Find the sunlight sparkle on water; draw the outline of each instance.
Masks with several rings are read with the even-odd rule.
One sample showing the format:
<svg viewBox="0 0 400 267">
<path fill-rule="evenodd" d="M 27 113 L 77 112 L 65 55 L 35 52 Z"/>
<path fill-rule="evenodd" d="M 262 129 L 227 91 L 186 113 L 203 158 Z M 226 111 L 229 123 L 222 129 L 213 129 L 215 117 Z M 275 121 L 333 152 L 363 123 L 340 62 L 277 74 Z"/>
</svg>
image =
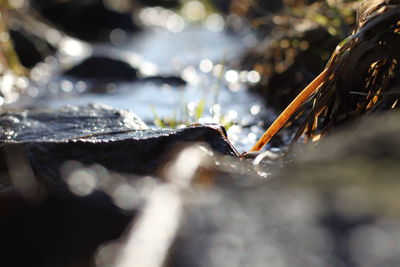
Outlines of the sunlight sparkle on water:
<svg viewBox="0 0 400 267">
<path fill-rule="evenodd" d="M 158 13 L 156 8 L 152 8 L 148 7 L 149 8 L 144 8 L 140 11 L 139 16 L 141 22 L 146 25 L 153 25 L 157 23 L 158 17 Z"/>
<path fill-rule="evenodd" d="M 194 115 L 195 110 L 197 105 L 196 102 L 192 101 L 191 103 L 190 101 L 187 105 L 187 107 L 189 114 L 190 115 Z"/>
<path fill-rule="evenodd" d="M 66 38 L 62 39 L 59 45 L 61 51 L 67 55 L 74 57 L 87 55 L 91 53 L 92 49 L 90 45 L 76 39 L 70 38 Z"/>
<path fill-rule="evenodd" d="M 216 13 L 215 13 L 208 16 L 205 22 L 207 28 L 211 31 L 215 32 L 219 32 L 223 30 L 225 26 L 225 22 L 222 16 Z"/>
<path fill-rule="evenodd" d="M 67 80 L 62 80 L 61 83 L 61 89 L 65 92 L 70 92 L 72 91 L 74 86 L 73 86 L 72 82 L 71 82 Z"/>
<path fill-rule="evenodd" d="M 233 110 L 230 110 L 227 115 L 227 119 L 229 120 L 233 120 L 237 118 L 238 118 L 238 114 L 237 111 Z"/>
<path fill-rule="evenodd" d="M 252 115 L 256 115 L 260 113 L 261 109 L 260 105 L 253 105 L 250 110 L 250 111 Z"/>
<path fill-rule="evenodd" d="M 18 77 L 16 80 L 16 86 L 22 89 L 26 89 L 24 88 L 28 87 L 29 83 L 29 80 L 25 77 Z"/>
<path fill-rule="evenodd" d="M 157 65 L 149 62 L 143 62 L 141 65 L 139 70 L 141 74 L 146 75 L 144 76 L 148 76 L 157 75 L 159 71 L 159 70 Z"/>
<path fill-rule="evenodd" d="M 216 77 L 220 77 L 223 71 L 224 67 L 222 64 L 216 64 L 213 69 L 213 75 Z"/>
<path fill-rule="evenodd" d="M 213 114 L 220 114 L 221 112 L 221 106 L 219 104 L 215 104 L 211 106 L 210 112 Z"/>
<path fill-rule="evenodd" d="M 16 78 L 16 76 L 10 73 L 5 73 L 0 79 L 1 92 L 4 94 L 7 94 L 13 91 L 12 89 Z"/>
<path fill-rule="evenodd" d="M 253 70 L 251 71 L 247 74 L 247 78 L 249 82 L 254 84 L 259 82 L 261 79 L 261 78 L 260 74 L 256 71 Z"/>
<path fill-rule="evenodd" d="M 239 78 L 239 75 L 237 71 L 233 70 L 228 70 L 225 74 L 225 79 L 230 83 L 234 83 L 238 82 Z"/>
<path fill-rule="evenodd" d="M 174 14 L 170 16 L 169 17 L 166 22 L 166 28 L 170 31 L 176 33 L 181 32 L 185 27 L 185 23 L 181 16 Z"/>
<path fill-rule="evenodd" d="M 171 32 L 176 33 L 180 32 L 185 29 L 186 24 L 184 20 L 181 16 L 174 12 L 170 10 L 159 7 L 149 7 L 141 10 L 139 14 L 140 21 L 145 25 L 150 26 L 157 26 L 165 28 Z"/>
<path fill-rule="evenodd" d="M 78 81 L 75 85 L 76 90 L 81 93 L 85 92 L 87 89 L 87 84 L 83 81 Z"/>
<path fill-rule="evenodd" d="M 211 60 L 207 59 L 203 59 L 203 61 L 202 59 L 199 65 L 200 70 L 205 73 L 207 73 L 211 72 L 213 68 L 213 64 Z"/>
<path fill-rule="evenodd" d="M 39 92 L 38 88 L 32 86 L 32 88 L 31 86 L 28 90 L 28 95 L 33 98 L 38 97 L 39 93 Z"/>
<path fill-rule="evenodd" d="M 194 21 L 198 21 L 204 19 L 206 15 L 206 11 L 204 5 L 199 1 L 189 1 L 185 3 L 182 8 L 182 14 L 190 20 Z"/>
<path fill-rule="evenodd" d="M 232 83 L 228 85 L 229 90 L 232 92 L 237 92 L 241 90 L 242 86 L 238 83 Z"/>
<path fill-rule="evenodd" d="M 51 44 L 54 44 L 59 43 L 62 37 L 60 32 L 54 29 L 50 29 L 46 31 L 45 36 L 46 40 Z"/>
<path fill-rule="evenodd" d="M 196 70 L 193 66 L 189 66 L 185 68 L 182 73 L 182 78 L 188 82 L 188 83 L 192 85 L 196 85 L 199 84 L 200 80 Z"/>
</svg>

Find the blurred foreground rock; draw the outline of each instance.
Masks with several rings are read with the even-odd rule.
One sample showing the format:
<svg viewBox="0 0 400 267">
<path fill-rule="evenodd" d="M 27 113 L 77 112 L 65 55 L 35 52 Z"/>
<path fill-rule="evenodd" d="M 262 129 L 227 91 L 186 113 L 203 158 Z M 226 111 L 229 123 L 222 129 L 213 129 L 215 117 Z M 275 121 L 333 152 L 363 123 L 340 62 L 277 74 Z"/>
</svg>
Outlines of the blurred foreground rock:
<svg viewBox="0 0 400 267">
<path fill-rule="evenodd" d="M 196 142 L 204 142 L 223 153 L 233 156 L 237 154 L 227 140 L 222 128 L 215 126 L 194 126 L 179 130 L 150 130 L 136 115 L 124 110 L 118 110 L 100 105 L 90 105 L 85 107 L 70 106 L 59 109 L 45 109 L 5 113 L 0 116 L 1 149 L 0 164 L 0 229 L 7 229 L 2 235 L 0 246 L 0 266 L 78 266 L 91 266 L 91 257 L 97 247 L 102 243 L 120 236 L 140 205 L 112 198 L 113 194 L 117 198 L 127 187 L 126 181 L 140 181 L 138 174 L 155 174 L 161 162 L 167 160 L 169 154 L 180 144 Z M 130 192 L 129 197 L 140 198 L 136 192 Z M 107 169 L 126 174 L 111 174 Z M 94 169 L 84 168 L 85 164 Z"/>
<path fill-rule="evenodd" d="M 370 118 L 355 124 L 347 130 L 327 137 L 317 146 L 302 147 L 297 153 L 295 161 L 284 168 L 267 175 L 262 166 L 254 166 L 249 162 L 217 153 L 203 145 L 187 146 L 170 152 L 154 178 L 115 174 L 99 165 L 69 164 L 66 182 L 70 191 L 80 196 L 63 199 L 57 198 L 38 207 L 16 205 L 0 218 L 0 227 L 8 230 L 4 238 L 5 242 L 0 251 L 20 251 L 36 260 L 32 266 L 88 266 L 208 266 L 281 266 L 398 266 L 399 261 L 400 223 L 399 201 L 400 115 L 397 111 Z M 129 218 L 135 218 L 127 229 Z M 75 177 L 80 177 L 82 183 L 76 182 Z M 111 242 L 104 242 L 117 237 L 121 237 Z M 93 136 L 91 140 L 102 140 Z"/>
<path fill-rule="evenodd" d="M 273 174 L 267 181 L 233 173 L 223 175 L 225 184 L 213 187 L 195 187 L 187 190 L 183 195 L 184 206 L 181 224 L 169 260 L 169 266 L 359 266 L 397 266 L 400 261 L 400 251 L 398 245 L 400 241 L 400 182 L 399 178 L 400 166 L 400 114 L 396 112 L 371 118 L 344 132 L 329 137 L 316 147 L 311 147 L 310 151 L 299 154 L 295 162 L 286 168 Z"/>
</svg>

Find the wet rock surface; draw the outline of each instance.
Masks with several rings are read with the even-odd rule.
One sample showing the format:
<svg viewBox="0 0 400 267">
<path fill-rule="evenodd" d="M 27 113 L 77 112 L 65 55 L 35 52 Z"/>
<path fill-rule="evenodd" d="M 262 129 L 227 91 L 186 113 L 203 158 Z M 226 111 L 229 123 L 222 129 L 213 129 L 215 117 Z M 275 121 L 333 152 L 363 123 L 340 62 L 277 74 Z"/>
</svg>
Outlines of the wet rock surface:
<svg viewBox="0 0 400 267">
<path fill-rule="evenodd" d="M 89 134 L 93 134 L 107 132 L 111 133 L 116 131 L 133 130 L 142 130 L 148 128 L 142 120 L 132 113 L 126 110 L 116 109 L 100 104 L 91 104 L 86 106 L 65 106 L 59 109 L 40 109 L 28 110 L 21 112 L 15 112 L 3 113 L 0 117 L 0 126 L 1 134 L 0 138 L 4 144 L 8 139 L 11 143 L 16 142 L 63 140 L 75 138 Z"/>
<path fill-rule="evenodd" d="M 61 166 L 67 161 L 78 161 L 84 164 L 91 164 L 98 163 L 111 170 L 127 173 L 148 174 L 155 171 L 167 152 L 173 149 L 176 144 L 187 142 L 204 142 L 220 153 L 236 156 L 237 153 L 227 140 L 222 128 L 218 126 L 194 126 L 178 130 L 161 129 L 157 130 L 147 129 L 143 122 L 132 114 L 123 110 L 115 110 L 101 106 L 92 105 L 87 107 L 78 107 L 72 106 L 57 110 L 43 110 L 4 114 L 0 119 L 2 127 L 2 148 L 4 152 L 13 147 L 17 147 L 26 153 L 36 175 L 51 180 L 57 179 Z"/>
</svg>

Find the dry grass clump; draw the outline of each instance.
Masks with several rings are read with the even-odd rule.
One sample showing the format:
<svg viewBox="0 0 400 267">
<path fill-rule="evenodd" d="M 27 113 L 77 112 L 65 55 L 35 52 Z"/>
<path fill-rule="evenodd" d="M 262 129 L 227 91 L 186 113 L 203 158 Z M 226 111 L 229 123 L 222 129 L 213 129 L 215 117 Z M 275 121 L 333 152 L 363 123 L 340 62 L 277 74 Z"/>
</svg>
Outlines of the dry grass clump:
<svg viewBox="0 0 400 267">
<path fill-rule="evenodd" d="M 396 0 L 387 1 L 383 0 L 364 1 L 358 13 L 356 26 L 353 34 L 342 43 L 340 50 L 335 53 L 328 68 L 326 77 L 318 91 L 302 109 L 309 110 L 305 119 L 298 131 L 295 140 L 304 134 L 308 138 L 318 138 L 320 134 L 324 135 L 333 127 L 341 123 L 375 111 L 395 108 L 399 107 L 400 87 L 400 78 L 399 65 L 400 55 L 399 51 L 400 43 L 400 1 Z"/>
<path fill-rule="evenodd" d="M 268 106 L 280 111 L 284 109 L 296 96 L 321 70 L 325 65 L 331 53 L 342 39 L 349 35 L 354 24 L 355 7 L 354 3 L 348 3 L 344 1 L 339 1 L 335 4 L 328 4 L 332 1 L 317 1 L 310 5 L 300 5 L 299 3 L 286 6 L 281 12 L 260 17 L 251 20 L 251 24 L 257 29 L 262 29 L 262 34 L 266 36 L 265 40 L 247 54 L 242 61 L 243 68 L 257 70 L 261 75 L 263 80 L 252 89 L 263 95 Z M 269 26 L 270 30 L 265 30 Z"/>
<path fill-rule="evenodd" d="M 261 149 L 269 140 L 286 122 L 295 112 L 299 114 L 306 113 L 305 118 L 294 137 L 294 141 L 304 135 L 306 141 L 310 139 L 316 140 L 327 133 L 331 128 L 341 123 L 374 111 L 397 108 L 399 104 L 400 90 L 399 82 L 400 74 L 398 69 L 400 40 L 400 1 L 371 0 L 363 2 L 357 17 L 357 22 L 354 32 L 339 45 L 332 55 L 327 66 L 321 74 L 308 86 L 299 95 L 286 109 L 271 126 L 257 144 L 253 147 L 252 151 Z M 307 101 L 308 97 L 315 92 L 317 92 Z M 306 104 L 299 108 L 302 103 Z"/>
</svg>

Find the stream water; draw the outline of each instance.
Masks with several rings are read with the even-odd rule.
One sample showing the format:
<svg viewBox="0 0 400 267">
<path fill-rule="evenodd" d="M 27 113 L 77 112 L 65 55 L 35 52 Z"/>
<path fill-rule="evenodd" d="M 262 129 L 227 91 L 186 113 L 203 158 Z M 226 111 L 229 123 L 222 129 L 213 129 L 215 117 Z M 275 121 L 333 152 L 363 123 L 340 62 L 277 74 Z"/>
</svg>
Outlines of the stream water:
<svg viewBox="0 0 400 267">
<path fill-rule="evenodd" d="M 255 36 L 249 31 L 236 32 L 223 30 L 224 22 L 221 16 L 215 14 L 203 23 L 188 23 L 175 13 L 155 8 L 147 8 L 143 17 L 144 31 L 131 36 L 121 31 L 111 32 L 111 44 L 89 44 L 73 39 L 63 40 L 55 57 L 47 60 L 46 64 L 39 65 L 32 71 L 36 85 L 30 87 L 28 93 L 34 100 L 30 102 L 30 106 L 39 107 L 57 107 L 70 104 L 79 105 L 96 102 L 118 108 L 127 109 L 137 114 L 151 127 L 159 127 L 154 123 L 162 119 L 168 122 L 166 126 L 179 127 L 184 124 L 197 123 L 217 123 L 227 126 L 229 139 L 239 151 L 247 151 L 263 132 L 260 121 L 273 117 L 273 113 L 267 110 L 261 99 L 248 91 L 248 85 L 256 83 L 260 80 L 260 75 L 254 71 L 239 71 L 234 64 L 255 41 Z M 179 77 L 186 81 L 185 85 L 142 79 L 132 82 L 109 82 L 100 84 L 91 80 L 73 78 L 63 75 L 61 70 L 67 66 L 73 66 L 91 56 L 109 57 L 127 62 L 137 69 L 140 77 L 157 76 Z M 164 20 L 166 23 L 154 23 Z M 169 12 L 167 15 L 161 12 Z"/>
</svg>

